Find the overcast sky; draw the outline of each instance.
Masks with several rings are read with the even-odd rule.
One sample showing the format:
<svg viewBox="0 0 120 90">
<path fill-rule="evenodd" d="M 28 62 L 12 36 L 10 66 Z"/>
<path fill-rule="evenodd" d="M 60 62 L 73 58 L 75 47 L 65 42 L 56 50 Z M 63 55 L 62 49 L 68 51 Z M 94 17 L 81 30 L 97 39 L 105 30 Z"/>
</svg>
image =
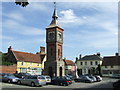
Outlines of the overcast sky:
<svg viewBox="0 0 120 90">
<path fill-rule="evenodd" d="M 118 3 L 108 2 L 95 2 L 97 3 L 89 2 L 57 2 L 57 10 L 59 25 L 64 29 L 64 33 L 63 54 L 63 58 L 65 57 L 70 60 L 76 60 L 74 59 L 80 55 L 78 54 L 82 54 L 82 56 L 86 55 L 95 54 L 98 52 L 100 52 L 102 56 L 114 55 L 114 53 L 118 52 Z M 53 11 L 54 7 L 52 2 L 31 2 L 28 6 L 24 8 L 12 2 L 3 2 L 2 5 L 2 36 L 1 35 L 0 37 L 2 37 L 2 50 L 0 48 L 0 51 L 5 52 L 7 52 L 8 46 L 12 46 L 13 50 L 35 53 L 39 51 L 39 47 L 42 46 L 46 46 L 46 34 L 45 29 L 50 23 L 52 19 Z"/>
</svg>

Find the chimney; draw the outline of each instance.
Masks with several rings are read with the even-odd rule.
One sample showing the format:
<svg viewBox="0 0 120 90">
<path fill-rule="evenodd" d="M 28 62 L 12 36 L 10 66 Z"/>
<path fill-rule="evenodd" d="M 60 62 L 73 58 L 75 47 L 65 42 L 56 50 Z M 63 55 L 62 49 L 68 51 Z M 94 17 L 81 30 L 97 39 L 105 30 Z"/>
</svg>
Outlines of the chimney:
<svg viewBox="0 0 120 90">
<path fill-rule="evenodd" d="M 9 54 L 12 49 L 11 45 L 8 49 L 8 52 Z"/>
<path fill-rule="evenodd" d="M 40 54 L 45 54 L 45 47 L 40 47 Z"/>
<path fill-rule="evenodd" d="M 82 55 L 80 53 L 79 60 L 82 58 Z"/>
<path fill-rule="evenodd" d="M 97 54 L 100 58 L 100 53 L 98 53 Z"/>
<path fill-rule="evenodd" d="M 115 53 L 116 56 L 119 56 L 119 53 Z"/>
</svg>

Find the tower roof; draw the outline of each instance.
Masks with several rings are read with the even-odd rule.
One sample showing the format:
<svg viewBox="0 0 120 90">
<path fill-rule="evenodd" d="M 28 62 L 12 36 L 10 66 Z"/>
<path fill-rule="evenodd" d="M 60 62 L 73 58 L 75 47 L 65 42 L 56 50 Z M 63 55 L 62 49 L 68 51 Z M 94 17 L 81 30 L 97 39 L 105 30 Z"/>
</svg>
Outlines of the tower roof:
<svg viewBox="0 0 120 90">
<path fill-rule="evenodd" d="M 56 10 L 56 8 L 54 8 L 54 10 L 51 23 L 50 24 L 47 28 L 49 28 L 56 27 L 56 26 L 61 28 L 58 23 L 58 19 L 57 21 L 58 18 Z"/>
</svg>

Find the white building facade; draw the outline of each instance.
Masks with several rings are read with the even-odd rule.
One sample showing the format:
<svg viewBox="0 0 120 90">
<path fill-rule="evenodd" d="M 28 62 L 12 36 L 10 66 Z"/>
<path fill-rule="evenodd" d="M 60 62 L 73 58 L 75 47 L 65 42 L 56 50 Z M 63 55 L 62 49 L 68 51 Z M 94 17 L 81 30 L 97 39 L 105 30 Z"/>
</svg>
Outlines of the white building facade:
<svg viewBox="0 0 120 90">
<path fill-rule="evenodd" d="M 78 74 L 78 75 L 91 74 L 98 74 L 99 73 L 97 69 L 98 69 L 99 65 L 100 67 L 102 63 L 102 57 L 100 57 L 100 54 L 95 54 L 97 55 L 93 54 L 95 55 L 87 55 L 83 57 L 82 58 L 80 54 L 80 58 L 77 60 L 76 61 L 77 68 Z"/>
</svg>

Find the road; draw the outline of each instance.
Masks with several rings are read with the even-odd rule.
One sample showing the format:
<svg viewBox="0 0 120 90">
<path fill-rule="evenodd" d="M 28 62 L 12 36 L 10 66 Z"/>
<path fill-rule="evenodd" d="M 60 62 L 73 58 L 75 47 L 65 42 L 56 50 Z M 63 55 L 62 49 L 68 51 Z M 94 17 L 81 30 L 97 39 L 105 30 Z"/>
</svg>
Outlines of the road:
<svg viewBox="0 0 120 90">
<path fill-rule="evenodd" d="M 112 85 L 112 83 L 118 80 L 119 79 L 106 78 L 102 78 L 104 79 L 100 82 L 89 83 L 85 83 L 79 82 L 80 83 L 76 82 L 78 83 L 74 82 L 72 82 L 74 83 L 68 86 L 64 86 L 50 85 L 46 85 L 42 87 L 34 87 L 23 85 L 12 84 L 6 83 L 1 83 L 0 81 L 0 86 L 1 84 L 2 88 L 113 88 Z"/>
</svg>

